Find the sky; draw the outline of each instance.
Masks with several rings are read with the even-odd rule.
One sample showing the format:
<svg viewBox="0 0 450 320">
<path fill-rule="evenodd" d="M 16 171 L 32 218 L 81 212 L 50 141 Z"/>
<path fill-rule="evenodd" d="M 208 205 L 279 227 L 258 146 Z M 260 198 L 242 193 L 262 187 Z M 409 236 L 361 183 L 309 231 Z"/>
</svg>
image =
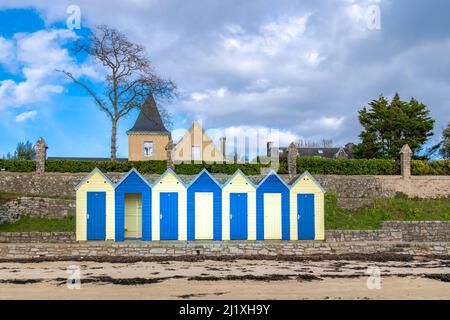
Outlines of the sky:
<svg viewBox="0 0 450 320">
<path fill-rule="evenodd" d="M 404 101 L 414 97 L 427 105 L 435 122 L 435 135 L 428 144 L 438 141 L 442 130 L 450 120 L 450 2 L 446 0 L 335 0 L 288 1 L 238 0 L 217 1 L 205 0 L 182 1 L 168 0 L 126 0 L 94 1 L 0 0 L 0 156 L 13 151 L 19 141 L 36 141 L 41 135 L 47 142 L 50 156 L 109 157 L 111 124 L 89 95 L 55 70 L 64 69 L 92 84 L 97 91 L 102 87 L 102 70 L 86 57 L 74 55 L 70 48 L 75 40 L 87 36 L 96 25 L 106 24 L 121 31 L 131 40 L 144 46 L 155 70 L 164 78 L 172 79 L 178 85 L 179 95 L 173 102 L 159 102 L 174 116 L 173 137 L 178 140 L 194 120 L 199 120 L 216 141 L 221 135 L 254 136 L 257 131 L 278 130 L 279 145 L 286 146 L 292 141 L 332 139 L 336 146 L 358 141 L 360 129 L 357 111 L 381 94 L 391 98 L 398 91 Z M 118 157 L 127 157 L 127 131 L 138 115 L 136 110 L 118 124 Z M 68 29 L 68 7 L 73 4 L 80 6 L 80 29 Z"/>
</svg>

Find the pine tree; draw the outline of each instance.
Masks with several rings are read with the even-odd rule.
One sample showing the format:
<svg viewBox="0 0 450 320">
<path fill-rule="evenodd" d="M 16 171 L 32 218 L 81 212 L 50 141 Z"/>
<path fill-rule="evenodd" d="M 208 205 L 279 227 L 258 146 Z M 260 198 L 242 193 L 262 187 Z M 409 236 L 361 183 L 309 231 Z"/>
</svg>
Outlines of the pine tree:
<svg viewBox="0 0 450 320">
<path fill-rule="evenodd" d="M 402 101 L 397 92 L 390 103 L 383 95 L 369 103 L 369 107 L 365 107 L 359 111 L 359 120 L 364 130 L 360 133 L 361 143 L 355 146 L 354 156 L 358 158 L 383 158 L 398 159 L 400 150 L 404 144 L 408 144 L 413 152 L 417 153 L 432 134 L 434 124 L 434 120 L 429 115 L 429 111 L 425 105 L 413 98 L 408 102 Z"/>
</svg>

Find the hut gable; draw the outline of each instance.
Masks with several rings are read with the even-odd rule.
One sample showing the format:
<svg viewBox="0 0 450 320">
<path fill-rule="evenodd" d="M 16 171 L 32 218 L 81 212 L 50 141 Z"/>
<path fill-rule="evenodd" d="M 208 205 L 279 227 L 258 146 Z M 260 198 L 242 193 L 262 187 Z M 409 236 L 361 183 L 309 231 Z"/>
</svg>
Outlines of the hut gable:
<svg viewBox="0 0 450 320">
<path fill-rule="evenodd" d="M 290 218 L 289 213 L 290 209 L 289 200 L 289 187 L 280 176 L 279 177 L 275 171 L 271 171 L 258 185 L 256 195 L 257 199 L 256 200 L 257 208 L 256 206 L 257 230 L 257 239 L 261 240 L 265 239 L 265 215 L 264 210 L 266 204 L 264 200 L 266 196 L 271 196 L 271 194 L 281 194 L 281 222 L 280 220 L 281 228 L 281 240 L 290 240 Z"/>
<path fill-rule="evenodd" d="M 186 212 L 187 202 L 187 186 L 178 176 L 173 170 L 168 168 L 162 176 L 152 184 L 152 240 L 159 240 L 164 239 L 171 240 L 187 240 L 187 216 Z M 163 221 L 161 218 L 168 215 L 168 212 L 162 212 L 168 208 L 163 208 L 163 204 L 161 202 L 164 196 L 165 195 L 174 195 L 169 197 L 172 198 L 176 201 L 177 205 L 171 209 L 177 212 L 172 212 L 175 223 L 175 226 L 162 228 Z M 177 233 L 174 237 L 173 233 Z"/>
<path fill-rule="evenodd" d="M 104 223 L 105 236 L 105 240 L 115 240 L 115 198 L 114 193 L 115 185 L 108 177 L 97 168 L 96 168 L 80 181 L 76 188 L 76 239 L 79 241 L 83 241 L 88 240 L 88 221 L 87 216 L 88 214 L 87 210 L 88 204 L 88 193 L 93 192 L 105 193 L 105 206 L 106 215 Z"/>
<path fill-rule="evenodd" d="M 294 181 L 291 185 L 291 189 L 300 192 L 305 193 L 309 192 L 314 193 L 321 192 L 325 192 L 324 188 L 321 185 L 309 172 L 304 172 L 304 173 L 294 180 Z"/>
<path fill-rule="evenodd" d="M 256 187 L 254 183 L 245 175 L 243 173 L 239 168 L 224 184 L 223 186 L 223 190 L 229 191 L 234 190 L 232 191 L 240 190 L 244 192 L 253 191 L 255 191 Z"/>
<path fill-rule="evenodd" d="M 324 199 L 325 189 L 320 184 L 308 171 L 302 174 L 292 183 L 290 191 L 290 223 L 291 239 L 298 240 L 308 239 L 311 240 L 322 240 L 325 238 L 324 223 Z M 299 197 L 303 197 L 304 208 L 299 208 L 298 205 Z M 311 218 L 306 218 L 307 212 L 306 207 L 309 207 L 309 212 L 308 216 L 313 215 Z M 303 233 L 304 237 L 302 235 L 301 226 L 306 233 Z M 309 221 L 304 220 L 299 220 L 300 217 Z M 308 196 L 310 200 L 307 200 Z"/>
<path fill-rule="evenodd" d="M 246 196 L 247 205 L 246 212 L 247 217 L 246 221 L 247 231 L 247 238 L 244 240 L 256 240 L 256 187 L 252 181 L 240 170 L 238 169 L 225 183 L 222 188 L 222 236 L 223 240 L 242 240 L 242 238 L 232 239 L 233 235 L 230 216 L 232 212 L 231 206 L 232 194 L 236 197 L 236 194 Z M 245 209 L 242 209 L 245 213 Z M 237 212 L 232 213 L 236 214 Z"/>
<path fill-rule="evenodd" d="M 187 227 L 188 236 L 188 240 L 194 240 L 198 234 L 195 229 L 197 215 L 196 211 L 199 207 L 199 204 L 196 204 L 196 193 L 212 193 L 212 208 L 213 212 L 212 219 L 212 227 L 208 223 L 207 226 L 212 228 L 212 236 L 214 240 L 222 240 L 222 190 L 221 186 L 211 174 L 204 168 L 190 184 L 188 187 Z"/>
<path fill-rule="evenodd" d="M 152 240 L 151 233 L 151 186 L 148 182 L 137 170 L 133 168 L 116 184 L 115 195 L 115 220 L 116 224 L 115 231 L 115 237 L 117 241 L 124 240 L 125 236 L 125 219 L 126 211 L 125 209 L 127 205 L 126 194 L 138 195 L 138 197 L 141 209 L 140 214 L 140 223 L 138 227 L 141 231 L 142 236 L 142 240 Z"/>
</svg>

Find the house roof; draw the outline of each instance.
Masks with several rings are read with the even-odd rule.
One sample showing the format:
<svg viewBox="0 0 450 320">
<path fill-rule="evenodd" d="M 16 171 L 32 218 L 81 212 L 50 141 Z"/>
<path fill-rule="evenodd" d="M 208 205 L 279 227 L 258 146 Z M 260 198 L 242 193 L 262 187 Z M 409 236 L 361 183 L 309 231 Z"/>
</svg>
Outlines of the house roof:
<svg viewBox="0 0 450 320">
<path fill-rule="evenodd" d="M 193 183 L 194 185 L 195 181 L 199 179 L 203 174 L 207 174 L 215 184 L 221 188 L 222 188 L 222 186 L 209 172 L 209 171 L 204 168 L 205 169 L 202 169 L 200 173 L 192 180 L 190 182 L 187 186 L 188 186 L 188 189 Z"/>
<path fill-rule="evenodd" d="M 223 185 L 223 187 L 224 187 L 230 183 L 237 175 L 242 175 L 246 181 L 248 181 L 252 187 L 253 186 L 256 189 L 257 186 L 255 184 L 250 178 L 241 171 L 241 169 L 237 169 L 233 175 L 229 177 Z"/>
<path fill-rule="evenodd" d="M 167 169 L 163 174 L 159 176 L 159 178 L 154 181 L 151 185 L 152 188 L 156 186 L 167 174 L 172 173 L 179 182 L 187 189 L 188 187 L 184 180 L 179 177 L 172 168 L 167 168 Z"/>
<path fill-rule="evenodd" d="M 333 158 L 337 158 L 339 152 L 343 152 L 347 157 L 352 158 L 352 153 L 348 148 L 342 147 L 300 147 L 302 148 L 297 148 L 299 157 L 314 157 Z M 283 147 L 279 148 L 280 152 L 280 157 L 287 157 L 287 148 Z"/>
<path fill-rule="evenodd" d="M 116 184 L 116 188 L 123 182 L 127 179 L 130 174 L 135 173 L 147 186 L 151 188 L 151 184 L 134 168 L 132 168 L 129 172 L 120 179 Z"/>
<path fill-rule="evenodd" d="M 140 113 L 134 125 L 131 129 L 127 131 L 127 133 L 136 132 L 163 132 L 170 133 L 165 127 L 155 101 L 151 93 L 147 98 L 144 104 L 140 109 Z"/>
<path fill-rule="evenodd" d="M 92 176 L 96 173 L 98 173 L 113 187 L 115 187 L 115 184 L 111 181 L 109 177 L 104 174 L 100 169 L 96 168 L 93 169 L 93 170 L 80 181 L 75 188 L 75 190 L 77 190 Z"/>
<path fill-rule="evenodd" d="M 98 162 L 105 161 L 109 161 L 112 159 L 110 158 L 90 157 L 49 157 L 46 159 L 51 160 L 65 160 L 84 161 L 91 161 Z M 117 158 L 116 161 L 120 162 L 124 162 L 128 161 L 128 158 Z"/>
<path fill-rule="evenodd" d="M 294 187 L 303 177 L 307 176 L 319 187 L 321 191 L 325 193 L 326 191 L 318 181 L 307 171 L 304 172 L 304 173 L 300 175 L 291 183 L 291 187 Z"/>
<path fill-rule="evenodd" d="M 273 175 L 277 177 L 282 183 L 286 188 L 290 189 L 290 186 L 275 172 L 277 171 L 271 170 L 259 183 L 257 187 L 258 188 L 263 185 L 266 180 L 271 176 Z"/>
</svg>

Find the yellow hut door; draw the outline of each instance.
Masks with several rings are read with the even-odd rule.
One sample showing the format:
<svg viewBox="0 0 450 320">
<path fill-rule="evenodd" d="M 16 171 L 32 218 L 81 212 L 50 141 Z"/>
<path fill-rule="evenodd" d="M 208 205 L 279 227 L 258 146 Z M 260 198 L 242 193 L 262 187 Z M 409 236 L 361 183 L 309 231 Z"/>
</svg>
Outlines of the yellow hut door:
<svg viewBox="0 0 450 320">
<path fill-rule="evenodd" d="M 142 194 L 125 194 L 125 235 L 124 233 L 125 238 L 142 238 Z"/>
<path fill-rule="evenodd" d="M 281 203 L 281 193 L 264 193 L 264 239 L 282 240 L 281 215 L 282 208 Z"/>
<path fill-rule="evenodd" d="M 212 240 L 213 238 L 213 192 L 196 192 L 195 195 L 195 239 Z"/>
</svg>

